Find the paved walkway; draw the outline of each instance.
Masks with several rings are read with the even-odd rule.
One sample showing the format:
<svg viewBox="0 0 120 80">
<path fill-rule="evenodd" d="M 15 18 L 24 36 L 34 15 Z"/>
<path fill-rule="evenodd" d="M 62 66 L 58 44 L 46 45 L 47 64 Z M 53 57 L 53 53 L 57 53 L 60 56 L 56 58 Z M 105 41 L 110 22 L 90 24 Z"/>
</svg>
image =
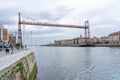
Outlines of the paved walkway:
<svg viewBox="0 0 120 80">
<path fill-rule="evenodd" d="M 14 53 L 12 54 L 10 53 L 6 54 L 5 51 L 0 52 L 0 70 L 4 69 L 17 61 L 24 57 L 25 57 L 32 52 L 34 52 L 32 50 L 28 49 L 24 51 L 23 50 L 23 49 L 19 50 L 14 50 Z"/>
<path fill-rule="evenodd" d="M 7 56 L 8 55 L 13 55 L 11 54 L 12 50 L 10 49 L 8 50 L 10 50 L 8 54 L 7 52 L 6 54 L 5 49 L 1 51 L 0 52 L 0 58 L 3 57 Z M 13 52 L 13 54 L 15 54 L 19 52 L 23 51 L 23 49 L 17 50 L 18 49 L 14 49 Z"/>
</svg>

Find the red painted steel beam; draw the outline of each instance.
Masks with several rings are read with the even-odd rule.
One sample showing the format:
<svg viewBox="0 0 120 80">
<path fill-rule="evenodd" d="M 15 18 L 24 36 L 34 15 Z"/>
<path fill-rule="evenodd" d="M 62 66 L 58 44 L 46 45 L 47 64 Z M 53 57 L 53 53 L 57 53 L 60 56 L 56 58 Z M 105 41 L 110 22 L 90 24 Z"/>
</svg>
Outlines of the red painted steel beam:
<svg viewBox="0 0 120 80">
<path fill-rule="evenodd" d="M 21 21 L 20 24 L 32 25 L 45 26 L 57 27 L 61 27 L 72 28 L 78 28 L 87 29 L 88 27 L 89 26 L 84 27 L 86 26 L 73 25 L 60 24 L 56 24 L 48 23 L 38 22 L 26 21 Z"/>
<path fill-rule="evenodd" d="M 21 16 L 19 12 L 18 17 L 18 43 L 21 43 L 22 45 L 22 34 L 20 20 L 21 22 Z"/>
</svg>

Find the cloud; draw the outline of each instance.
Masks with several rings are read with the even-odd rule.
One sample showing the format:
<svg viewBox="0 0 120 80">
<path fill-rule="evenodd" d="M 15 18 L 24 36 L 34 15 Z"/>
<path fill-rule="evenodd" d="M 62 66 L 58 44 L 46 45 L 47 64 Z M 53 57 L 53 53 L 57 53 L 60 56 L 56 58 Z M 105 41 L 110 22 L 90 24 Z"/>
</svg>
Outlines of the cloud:
<svg viewBox="0 0 120 80">
<path fill-rule="evenodd" d="M 120 18 L 116 18 L 115 20 L 120 21 Z"/>
<path fill-rule="evenodd" d="M 12 1 L 8 0 L 1 0 L 0 3 L 1 7 L 0 8 L 1 13 L 0 14 L 0 23 L 1 23 L 6 27 L 10 30 L 9 31 L 17 30 L 18 14 L 16 13 L 21 12 L 22 18 L 22 20 L 39 21 L 53 23 L 67 24 L 84 25 L 84 21 L 87 20 L 89 20 L 90 24 L 91 34 L 91 36 L 101 36 L 109 34 L 111 32 L 120 30 L 119 25 L 120 25 L 119 21 L 120 15 L 119 7 L 120 9 L 120 1 L 118 0 L 77 0 L 57 0 L 59 1 L 53 0 L 16 0 Z M 57 28 L 46 27 L 40 26 L 36 26 L 30 25 L 32 26 L 25 25 L 26 27 L 26 32 L 28 35 L 30 31 L 33 31 L 33 35 L 34 35 L 37 37 L 49 37 L 48 42 L 51 40 L 52 40 L 55 38 L 58 39 L 71 38 L 79 36 L 80 34 L 84 35 L 84 30 L 78 29 Z M 61 36 L 67 36 L 65 37 L 59 37 Z M 52 36 L 49 35 L 53 35 L 54 37 L 54 38 Z M 52 38 L 50 38 L 51 36 Z M 46 41 L 47 43 L 47 40 Z"/>
</svg>

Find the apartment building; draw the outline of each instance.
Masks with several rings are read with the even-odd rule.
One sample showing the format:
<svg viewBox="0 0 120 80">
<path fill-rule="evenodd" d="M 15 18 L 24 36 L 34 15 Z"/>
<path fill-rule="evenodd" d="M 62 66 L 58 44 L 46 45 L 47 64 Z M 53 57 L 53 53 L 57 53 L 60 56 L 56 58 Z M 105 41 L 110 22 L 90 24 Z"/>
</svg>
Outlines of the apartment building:
<svg viewBox="0 0 120 80">
<path fill-rule="evenodd" d="M 11 34 L 9 34 L 7 29 L 1 24 L 0 25 L 0 48 L 3 47 L 5 47 L 6 45 L 6 47 L 10 45 L 10 44 L 14 44 L 16 41 L 15 37 Z"/>
<path fill-rule="evenodd" d="M 13 34 L 9 34 L 9 42 L 14 44 L 15 42 L 16 44 L 16 36 L 13 36 Z"/>
<path fill-rule="evenodd" d="M 102 36 L 104 37 L 100 37 L 100 42 L 103 44 L 105 44 L 109 42 L 108 36 Z"/>
<path fill-rule="evenodd" d="M 100 42 L 100 39 L 98 37 L 94 37 L 90 40 L 94 43 Z"/>
<path fill-rule="evenodd" d="M 86 38 L 82 37 L 82 35 L 79 35 L 81 36 L 73 39 L 62 40 L 54 41 L 55 44 L 60 45 L 83 45 L 85 43 L 85 39 Z"/>
<path fill-rule="evenodd" d="M 86 40 L 84 36 L 83 38 L 81 34 L 80 37 L 76 38 L 78 41 L 78 45 L 84 45 L 85 44 L 85 40 Z"/>
<path fill-rule="evenodd" d="M 0 24 L 0 40 L 7 42 L 8 42 L 9 38 L 8 34 L 8 30 L 7 29 L 3 27 L 4 26 Z"/>
<path fill-rule="evenodd" d="M 120 31 L 111 33 L 108 35 L 109 43 L 116 44 L 120 43 Z"/>
<path fill-rule="evenodd" d="M 65 40 L 60 40 L 56 41 L 55 39 L 54 43 L 57 45 L 70 45 L 74 44 L 74 40 L 72 39 L 69 39 Z"/>
</svg>

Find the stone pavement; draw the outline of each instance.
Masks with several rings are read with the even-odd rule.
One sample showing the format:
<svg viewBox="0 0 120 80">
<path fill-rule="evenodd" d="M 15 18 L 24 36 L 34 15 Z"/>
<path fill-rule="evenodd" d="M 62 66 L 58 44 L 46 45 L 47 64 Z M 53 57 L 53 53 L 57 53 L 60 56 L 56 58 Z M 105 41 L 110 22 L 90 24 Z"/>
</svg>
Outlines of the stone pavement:
<svg viewBox="0 0 120 80">
<path fill-rule="evenodd" d="M 0 59 L 1 57 L 5 57 L 5 56 L 15 54 L 19 52 L 23 51 L 23 49 L 17 50 L 19 49 L 13 49 L 13 53 L 11 54 L 12 50 L 10 48 L 9 51 L 10 49 L 9 53 L 6 53 L 4 48 L 1 52 L 0 50 Z"/>
<path fill-rule="evenodd" d="M 33 52 L 32 50 L 28 49 L 24 50 L 23 49 L 19 50 L 14 50 L 14 53 L 12 54 L 10 53 L 6 54 L 5 51 L 1 51 L 0 54 L 0 71 L 6 68 L 7 67 L 8 67 L 12 64 L 21 59 L 24 57 L 25 57 L 29 54 Z"/>
</svg>

